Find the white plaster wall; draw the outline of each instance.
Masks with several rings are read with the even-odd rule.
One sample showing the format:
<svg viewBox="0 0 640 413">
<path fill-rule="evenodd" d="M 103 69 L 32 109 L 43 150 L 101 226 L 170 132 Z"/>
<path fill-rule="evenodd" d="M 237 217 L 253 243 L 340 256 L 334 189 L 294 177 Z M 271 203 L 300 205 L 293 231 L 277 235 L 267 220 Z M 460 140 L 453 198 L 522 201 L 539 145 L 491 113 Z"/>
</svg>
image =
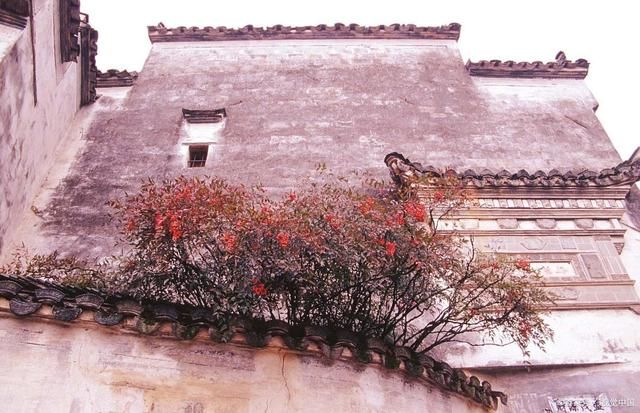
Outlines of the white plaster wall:
<svg viewBox="0 0 640 413">
<path fill-rule="evenodd" d="M 79 106 L 79 65 L 75 63 L 60 64 L 59 51 L 55 39 L 57 35 L 57 0 L 39 0 L 34 3 L 34 36 L 36 55 L 36 67 L 37 105 L 34 101 L 33 78 L 33 59 L 30 27 L 28 26 L 18 34 L 12 32 L 13 38 L 4 36 L 3 51 L 0 62 L 0 138 L 0 255 L 7 255 L 4 246 L 11 240 L 23 212 L 30 209 L 34 197 L 54 162 L 55 152 L 60 146 Z"/>
<path fill-rule="evenodd" d="M 621 259 L 631 279 L 635 280 L 635 286 L 638 293 L 640 296 L 640 231 L 637 231 L 628 215 L 622 218 L 622 222 L 627 230 L 625 234 L 625 245 L 621 255 Z"/>
<path fill-rule="evenodd" d="M 499 347 L 488 346 L 471 348 L 462 346 L 455 346 L 444 349 L 438 355 L 454 366 L 463 368 L 490 381 L 493 387 L 509 395 L 509 404 L 500 411 L 507 413 L 530 413 L 559 412 L 553 401 L 559 399 L 570 400 L 603 398 L 616 403 L 633 403 L 633 406 L 613 407 L 602 412 L 640 413 L 640 334 L 640 316 L 630 310 L 598 310 L 555 311 L 546 318 L 555 332 L 554 340 L 548 344 L 545 352 L 532 347 L 530 356 L 524 356 L 518 347 L 514 345 Z"/>
<path fill-rule="evenodd" d="M 546 347 L 546 351 L 530 346 L 530 356 L 524 356 L 517 345 L 476 347 L 468 349 L 461 346 L 450 349 L 445 355 L 447 360 L 456 366 L 468 368 L 501 367 L 533 365 L 554 365 L 608 363 L 635 363 L 640 373 L 640 337 L 637 333 L 640 329 L 640 315 L 628 309 L 599 309 L 595 310 L 583 310 L 553 311 L 545 318 L 554 331 L 554 339 Z"/>
<path fill-rule="evenodd" d="M 0 404 L 6 412 L 133 412 L 175 413 L 234 412 L 386 412 L 480 413 L 486 411 L 474 402 L 425 383 L 406 378 L 399 371 L 389 371 L 379 367 L 341 361 L 327 363 L 326 359 L 301 355 L 283 348 L 273 347 L 258 350 L 234 345 L 215 344 L 204 337 L 186 341 L 128 333 L 120 327 L 107 329 L 90 322 L 76 321 L 70 324 L 48 321 L 38 317 L 18 318 L 8 313 L 0 313 L 0 353 L 11 357 L 0 357 Z"/>
<path fill-rule="evenodd" d="M 14 44 L 17 39 L 21 34 L 22 30 L 4 25 L 0 25 L 0 62 L 4 57 L 8 51 Z"/>
</svg>

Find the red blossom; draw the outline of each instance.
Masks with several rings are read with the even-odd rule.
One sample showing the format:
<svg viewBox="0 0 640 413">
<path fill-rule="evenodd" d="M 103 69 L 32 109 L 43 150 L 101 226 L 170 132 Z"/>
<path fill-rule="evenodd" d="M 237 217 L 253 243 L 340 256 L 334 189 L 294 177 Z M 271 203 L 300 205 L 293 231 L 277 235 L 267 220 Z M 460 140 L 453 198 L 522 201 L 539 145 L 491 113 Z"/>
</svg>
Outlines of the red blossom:
<svg viewBox="0 0 640 413">
<path fill-rule="evenodd" d="M 257 285 L 252 287 L 252 289 L 253 293 L 257 296 L 262 297 L 267 295 L 267 290 L 264 284 L 259 284 Z"/>
<path fill-rule="evenodd" d="M 135 230 L 137 225 L 136 224 L 135 220 L 131 219 L 127 222 L 126 229 L 129 232 L 131 232 Z"/>
<path fill-rule="evenodd" d="M 190 187 L 185 187 L 175 196 L 176 200 L 183 201 L 190 201 L 192 198 L 192 191 Z"/>
<path fill-rule="evenodd" d="M 237 243 L 237 236 L 229 232 L 224 232 L 222 238 L 222 242 L 226 251 L 228 252 L 232 252 L 235 250 Z"/>
<path fill-rule="evenodd" d="M 337 219 L 336 218 L 335 216 L 331 214 L 327 214 L 324 218 L 327 223 L 329 223 L 330 227 L 335 230 L 341 227 L 341 221 Z"/>
<path fill-rule="evenodd" d="M 376 241 L 377 244 L 381 246 L 384 246 L 386 242 L 385 241 L 383 238 L 378 238 Z"/>
<path fill-rule="evenodd" d="M 521 270 L 528 271 L 531 269 L 530 266 L 530 261 L 526 259 L 521 258 L 517 260 L 515 264 L 516 268 L 517 268 Z"/>
<path fill-rule="evenodd" d="M 164 230 L 164 226 L 165 218 L 160 212 L 156 212 L 154 216 L 155 233 L 157 235 L 161 234 Z"/>
<path fill-rule="evenodd" d="M 254 277 L 251 281 L 253 285 L 252 286 L 252 291 L 255 295 L 259 297 L 263 297 L 267 295 L 268 292 L 264 283 L 259 280 L 258 278 Z"/>
<path fill-rule="evenodd" d="M 404 205 L 404 209 L 407 214 L 411 216 L 417 221 L 421 222 L 425 220 L 426 214 L 425 208 L 422 204 L 415 202 L 408 202 Z"/>
<path fill-rule="evenodd" d="M 270 226 L 273 222 L 273 211 L 267 206 L 262 206 L 260 209 L 261 221 L 265 224 Z"/>
<path fill-rule="evenodd" d="M 288 196 L 288 200 L 292 202 L 296 200 L 297 199 L 297 195 L 296 192 L 290 192 Z"/>
<path fill-rule="evenodd" d="M 169 217 L 169 231 L 171 235 L 172 240 L 175 241 L 179 240 L 182 236 L 183 235 L 182 231 L 182 227 L 179 218 L 174 214 L 170 214 Z"/>
<path fill-rule="evenodd" d="M 394 256 L 396 252 L 396 243 L 389 241 L 388 240 L 385 244 L 385 251 L 388 256 Z"/>
<path fill-rule="evenodd" d="M 433 195 L 433 199 L 437 202 L 442 202 L 445 198 L 445 194 L 441 191 L 435 191 Z"/>
<path fill-rule="evenodd" d="M 358 208 L 360 212 L 364 215 L 368 214 L 373 208 L 375 202 L 373 198 L 371 197 L 367 197 L 366 199 L 359 204 Z"/>
<path fill-rule="evenodd" d="M 280 246 L 280 247 L 285 248 L 289 245 L 289 235 L 285 232 L 279 232 L 276 237 L 277 240 Z"/>
</svg>

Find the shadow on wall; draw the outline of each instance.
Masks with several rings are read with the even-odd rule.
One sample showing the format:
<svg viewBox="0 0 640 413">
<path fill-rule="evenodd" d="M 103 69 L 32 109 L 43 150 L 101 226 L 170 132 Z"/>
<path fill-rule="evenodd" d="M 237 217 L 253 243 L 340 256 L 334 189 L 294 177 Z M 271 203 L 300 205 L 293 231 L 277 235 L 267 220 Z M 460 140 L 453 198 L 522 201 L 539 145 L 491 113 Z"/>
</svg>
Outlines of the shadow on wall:
<svg viewBox="0 0 640 413">
<path fill-rule="evenodd" d="M 632 225 L 636 228 L 640 228 L 640 189 L 637 185 L 633 185 L 631 189 L 626 198 L 628 212 Z"/>
</svg>

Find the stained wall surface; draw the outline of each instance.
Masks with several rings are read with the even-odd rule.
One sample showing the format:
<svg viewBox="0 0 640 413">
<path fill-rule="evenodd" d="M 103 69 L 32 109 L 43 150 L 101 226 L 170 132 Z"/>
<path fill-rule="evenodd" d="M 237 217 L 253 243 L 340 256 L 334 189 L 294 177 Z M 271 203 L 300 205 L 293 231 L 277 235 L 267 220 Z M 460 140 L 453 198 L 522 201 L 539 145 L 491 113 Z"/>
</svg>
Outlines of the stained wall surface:
<svg viewBox="0 0 640 413">
<path fill-rule="evenodd" d="M 135 190 L 145 177 L 161 179 L 182 175 L 217 175 L 245 183 L 262 183 L 275 194 L 296 186 L 321 163 L 341 175 L 356 169 L 381 177 L 388 175 L 382 160 L 387 153 L 397 151 L 415 161 L 460 169 L 561 170 L 603 169 L 621 162 L 595 115 L 596 102 L 581 79 L 487 79 L 468 76 L 454 41 L 335 40 L 331 41 L 293 41 L 156 43 L 134 87 L 118 93 L 107 92 L 94 106 L 95 120 L 85 135 L 82 150 L 70 158 L 42 206 L 40 215 L 21 233 L 25 242 L 42 252 L 55 249 L 92 257 L 106 256 L 119 249 L 113 247 L 117 231 L 109 221 L 106 201 Z M 639 373 L 638 313 L 634 312 L 640 278 L 638 232 L 625 230 L 622 203 L 608 209 L 592 202 L 572 208 L 546 207 L 541 196 L 541 207 L 519 208 L 515 219 L 505 198 L 487 214 L 466 217 L 475 234 L 505 243 L 508 253 L 524 255 L 539 263 L 556 263 L 558 271 L 573 264 L 575 280 L 554 274 L 565 298 L 566 308 L 548 316 L 557 336 L 545 353 L 536 351 L 526 358 L 516 347 L 452 348 L 439 356 L 456 366 L 475 369 L 494 378 L 495 388 L 505 388 L 513 400 L 509 412 L 559 412 L 561 402 L 605 396 L 609 401 L 635 399 Z M 62 404 L 87 412 L 103 399 L 118 401 L 113 410 L 138 411 L 152 405 L 170 411 L 196 411 L 213 402 L 235 409 L 265 410 L 267 397 L 274 397 L 273 409 L 286 407 L 281 371 L 296 371 L 305 361 L 280 360 L 275 353 L 251 353 L 251 368 L 232 367 L 231 381 L 217 381 L 222 374 L 220 355 L 202 360 L 193 354 L 205 354 L 199 344 L 171 343 L 180 348 L 178 352 L 144 338 L 54 326 L 50 337 L 43 327 L 38 334 L 5 320 L 12 331 L 25 331 L 22 341 L 1 342 L 21 357 L 30 358 L 32 337 L 45 337 L 34 344 L 57 354 L 49 369 L 72 369 L 71 378 L 58 379 L 66 386 L 93 380 L 85 397 L 56 394 Z M 327 385 L 326 402 L 344 411 L 376 411 L 381 405 L 394 411 L 411 411 L 405 388 L 377 384 L 381 379 L 361 375 L 358 386 L 343 383 L 349 391 Z M 187 133 L 181 110 L 225 108 L 228 116 L 204 168 L 187 169 L 184 146 Z M 185 369 L 194 372 L 185 399 L 175 399 L 171 389 Z M 318 396 L 301 388 L 285 397 L 300 406 Z M 50 382 L 43 369 L 16 370 L 37 382 Z M 91 364 L 107 375 L 93 377 L 83 360 L 93 353 Z M 376 388 L 360 402 L 352 405 L 344 398 Z M 190 364 L 189 356 L 217 374 L 215 379 Z M 259 392 L 256 406 L 234 392 Z M 159 381 L 142 373 L 157 365 Z M 214 380 L 225 392 L 209 395 Z M 327 377 L 343 380 L 333 369 Z M 313 392 L 326 383 L 313 381 Z M 27 399 L 36 404 L 43 394 Z M 610 411 L 634 412 L 638 407 Z M 131 380 L 122 372 L 132 370 Z M 108 359 L 105 350 L 118 357 Z"/>
<path fill-rule="evenodd" d="M 355 363 L 337 361 L 331 364 L 316 356 L 302 356 L 283 349 L 273 348 L 259 350 L 230 345 L 214 344 L 207 340 L 183 341 L 128 334 L 117 328 L 100 327 L 90 322 L 75 321 L 71 324 L 57 323 L 38 318 L 18 319 L 6 313 L 0 315 L 0 353 L 10 356 L 0 358 L 0 399 L 4 411 L 25 412 L 41 411 L 82 413 L 109 412 L 129 413 L 282 412 L 425 412 L 481 413 L 486 411 L 473 402 L 425 383 L 405 378 L 401 373 Z"/>
<path fill-rule="evenodd" d="M 24 30 L 3 28 L 0 34 L 3 38 L 0 49 L 0 253 L 9 242 L 25 211 L 30 208 L 56 158 L 55 153 L 59 148 L 79 107 L 79 69 L 76 63 L 61 63 L 56 39 L 58 15 L 57 1 L 39 0 L 33 2 L 34 15 L 33 38 L 29 24 Z"/>
<path fill-rule="evenodd" d="M 536 413 L 548 411 L 559 412 L 558 406 L 563 401 L 584 399 L 587 403 L 599 398 L 610 402 L 624 400 L 626 404 L 635 402 L 635 406 L 617 406 L 622 409 L 603 410 L 598 412 L 640 412 L 640 399 L 637 384 L 640 380 L 640 337 L 636 334 L 640 326 L 640 315 L 629 310 L 614 310 L 597 309 L 589 310 L 556 311 L 545 318 L 554 331 L 554 339 L 548 343 L 545 350 L 530 348 L 530 355 L 524 357 L 518 346 L 470 348 L 460 346 L 444 349 L 442 356 L 448 354 L 447 361 L 457 366 L 462 366 L 486 377 L 494 387 L 502 389 L 509 395 L 509 404 L 503 411 L 517 413 Z M 566 412 L 570 411 L 568 402 Z"/>
<path fill-rule="evenodd" d="M 182 174 L 216 175 L 251 184 L 261 183 L 275 194 L 296 186 L 321 164 L 338 174 L 349 174 L 352 170 L 367 171 L 381 178 L 388 176 L 383 160 L 386 153 L 397 151 L 416 161 L 460 168 L 524 169 L 597 169 L 614 166 L 621 161 L 593 112 L 596 102 L 581 79 L 481 79 L 468 76 L 454 40 L 335 40 L 263 41 L 155 43 L 143 70 L 128 96 L 110 108 L 107 101 L 87 134 L 87 145 L 45 208 L 40 233 L 49 249 L 62 246 L 84 255 L 103 257 L 113 252 L 113 228 L 108 226 L 106 201 L 135 190 L 145 177 L 169 178 Z M 205 168 L 187 168 L 183 109 L 227 109 L 226 124 L 211 148 Z"/>
</svg>

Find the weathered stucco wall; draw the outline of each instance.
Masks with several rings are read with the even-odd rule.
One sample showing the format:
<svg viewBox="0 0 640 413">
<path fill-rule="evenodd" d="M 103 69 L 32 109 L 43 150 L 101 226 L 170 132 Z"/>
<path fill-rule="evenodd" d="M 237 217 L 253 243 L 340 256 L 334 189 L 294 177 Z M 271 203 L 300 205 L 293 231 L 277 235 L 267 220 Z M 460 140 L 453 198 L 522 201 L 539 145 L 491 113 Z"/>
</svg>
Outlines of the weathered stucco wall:
<svg viewBox="0 0 640 413">
<path fill-rule="evenodd" d="M 550 399 L 575 398 L 579 396 L 592 397 L 603 395 L 610 400 L 635 399 L 636 407 L 619 410 L 628 413 L 640 411 L 640 399 L 638 391 L 640 380 L 640 338 L 637 333 L 640 329 L 640 316 L 630 310 L 574 310 L 553 312 L 546 319 L 555 332 L 554 340 L 547 345 L 546 352 L 530 347 L 531 355 L 524 357 L 517 346 L 470 348 L 458 347 L 448 348 L 441 354 L 447 362 L 483 374 L 497 388 L 503 389 L 509 396 L 509 404 L 504 411 L 516 413 L 540 413 L 551 407 Z"/>
<path fill-rule="evenodd" d="M 570 366 L 537 368 L 535 367 L 516 369 L 494 376 L 493 380 L 505 386 L 510 395 L 509 404 L 503 411 L 510 413 L 562 413 L 566 412 L 625 413 L 640 413 L 640 401 L 638 390 L 640 379 L 640 373 L 637 362 L 629 372 L 629 366 L 615 364 L 596 366 Z"/>
<path fill-rule="evenodd" d="M 155 44 L 144 69 L 130 92 L 103 97 L 95 104 L 96 117 L 85 137 L 85 148 L 57 169 L 63 182 L 56 186 L 20 234 L 37 251 L 55 250 L 94 257 L 111 255 L 116 232 L 109 222 L 105 202 L 135 188 L 148 176 L 160 179 L 181 175 L 219 175 L 232 180 L 263 184 L 276 192 L 296 186 L 321 163 L 341 174 L 357 168 L 385 177 L 384 155 L 397 150 L 415 161 L 459 168 L 523 169 L 598 170 L 616 165 L 620 160 L 594 114 L 595 100 L 581 79 L 491 79 L 470 77 L 465 71 L 454 41 L 361 41 L 281 41 Z M 358 373 L 349 363 L 325 367 L 312 358 L 282 355 L 281 349 L 259 351 L 200 343 L 185 343 L 123 334 L 119 330 L 75 327 L 3 317 L 2 349 L 25 363 L 3 360 L 6 376 L 0 387 L 15 410 L 36 410 L 48 394 L 68 411 L 205 411 L 215 405 L 231 411 L 282 411 L 288 408 L 324 411 L 410 411 L 435 406 L 435 411 L 466 411 L 415 395 L 415 385 L 370 368 Z M 557 400 L 604 395 L 610 400 L 628 400 L 636 397 L 640 373 L 640 316 L 629 309 L 603 309 L 602 302 L 597 309 L 553 312 L 548 319 L 557 336 L 545 352 L 534 350 L 526 359 L 515 346 L 475 349 L 454 346 L 437 355 L 458 367 L 472 368 L 494 378 L 495 387 L 511 394 L 511 412 L 558 412 Z M 57 137 L 73 114 L 71 104 L 55 116 L 29 101 L 29 74 L 26 70 L 11 104 L 0 109 L 21 108 L 21 116 L 11 116 L 11 142 L 0 147 L 0 154 L 23 153 L 22 157 L 1 166 L 2 178 L 18 176 L 8 189 L 10 208 L 0 209 L 0 232 L 10 227 L 17 211 L 28 207 L 40 168 L 54 142 L 33 131 L 50 130 Z M 185 135 L 181 109 L 227 109 L 226 127 L 211 149 L 206 168 L 188 169 L 181 142 Z M 530 241 L 544 233 L 548 240 L 558 235 L 591 236 L 584 228 L 561 226 L 576 218 L 566 214 L 552 230 L 532 225 L 541 213 L 519 212 L 523 227 L 501 227 L 498 221 L 509 207 L 501 205 L 486 232 L 494 238 L 509 232 Z M 628 230 L 621 256 L 630 280 L 640 281 L 640 234 Z M 611 242 L 621 246 L 621 224 L 596 207 L 578 216 L 610 221 L 611 227 L 592 230 L 614 232 Z M 21 67 L 31 63 L 24 32 L 15 56 Z M 10 398 L 24 389 L 16 377 L 43 384 L 22 399 Z M 608 301 L 613 291 L 599 288 L 595 301 Z M 57 70 L 58 87 L 75 76 L 70 68 L 62 78 Z M 50 102 L 67 95 L 53 87 Z M 27 365 L 41 357 L 43 368 Z M 62 391 L 80 386 L 84 394 Z M 76 97 L 74 85 L 63 92 Z M 639 411 L 628 406 L 616 412 Z"/>
<path fill-rule="evenodd" d="M 30 25 L 20 32 L 15 28 L 4 40 L 0 64 L 0 253 L 4 252 L 2 247 L 9 242 L 25 210 L 29 209 L 49 170 L 54 163 L 55 155 L 79 106 L 79 78 L 78 65 L 74 63 L 60 64 L 59 50 L 55 43 L 57 15 L 57 1 L 49 0 L 34 1 L 35 83 L 38 92 L 34 93 L 34 68 Z"/>
<path fill-rule="evenodd" d="M 627 200 L 627 211 L 622 220 L 622 224 L 627 228 L 625 235 L 625 246 L 620 257 L 629 275 L 636 283 L 635 285 L 637 293 L 640 295 L 640 187 L 636 184 L 631 190 Z"/>
<path fill-rule="evenodd" d="M 67 324 L 34 317 L 19 319 L 10 314 L 0 312 L 0 352 L 7 356 L 0 358 L 0 401 L 3 411 L 26 412 L 36 411 L 81 413 L 108 412 L 200 413 L 215 412 L 391 412 L 478 413 L 486 411 L 475 403 L 426 383 L 410 379 L 402 373 L 345 361 L 329 362 L 316 356 L 299 354 L 278 346 L 259 350 L 235 345 L 212 344 L 208 339 L 187 341 L 131 334 L 119 327 L 105 328 L 90 322 L 77 321 Z"/>
<path fill-rule="evenodd" d="M 169 178 L 182 174 L 216 175 L 253 184 L 259 183 L 276 192 L 297 186 L 322 163 L 340 175 L 358 169 L 382 178 L 389 176 L 382 160 L 387 153 L 398 150 L 414 160 L 445 166 L 520 170 L 583 168 L 600 169 L 618 164 L 618 156 L 594 114 L 595 101 L 582 80 L 563 79 L 491 80 L 473 78 L 467 73 L 454 40 L 362 40 L 264 41 L 155 43 L 144 68 L 126 99 L 113 107 L 105 105 L 88 132 L 86 146 L 44 210 L 40 227 L 41 243 L 50 249 L 63 249 L 90 256 L 107 256 L 112 254 L 114 229 L 108 226 L 106 201 L 136 190 L 144 177 Z M 193 109 L 225 108 L 228 116 L 220 138 L 212 145 L 206 167 L 188 169 L 183 146 L 184 132 L 182 108 Z"/>
<path fill-rule="evenodd" d="M 545 318 L 554 332 L 554 339 L 546 345 L 546 351 L 530 348 L 530 355 L 525 357 L 517 346 L 472 348 L 460 345 L 442 349 L 435 355 L 458 367 L 463 367 L 489 378 L 494 386 L 504 390 L 509 396 L 509 404 L 504 411 L 518 413 L 589 411 L 598 412 L 640 412 L 640 316 L 637 305 L 633 309 L 604 309 L 602 305 L 593 304 L 591 309 L 554 311 Z M 635 281 L 635 290 L 640 295 L 640 233 L 630 226 L 625 235 L 625 243 L 620 256 L 630 279 Z M 596 290 L 596 294 L 610 300 L 611 290 L 603 285 Z M 601 411 L 594 408 L 594 399 L 604 400 Z M 621 222 L 633 225 L 630 211 Z M 593 410 L 579 410 L 583 403 Z M 607 403 L 612 407 L 605 410 Z M 575 405 L 577 410 L 570 410 Z"/>
</svg>

